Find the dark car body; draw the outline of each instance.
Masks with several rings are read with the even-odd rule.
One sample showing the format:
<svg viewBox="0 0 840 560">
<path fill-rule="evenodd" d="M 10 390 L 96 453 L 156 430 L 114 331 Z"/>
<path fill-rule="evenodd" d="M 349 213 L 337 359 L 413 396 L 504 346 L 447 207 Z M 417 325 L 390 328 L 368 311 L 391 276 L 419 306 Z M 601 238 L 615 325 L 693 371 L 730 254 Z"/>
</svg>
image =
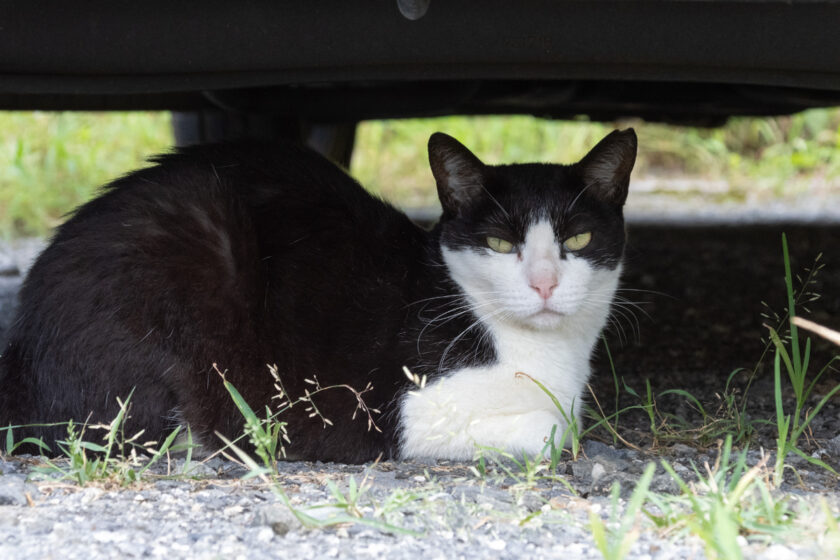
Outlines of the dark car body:
<svg viewBox="0 0 840 560">
<path fill-rule="evenodd" d="M 195 114 L 220 113 L 250 122 L 244 128 L 254 132 L 262 122 L 268 136 L 304 123 L 354 123 L 363 119 L 443 115 L 524 113 L 551 118 L 583 116 L 603 121 L 628 116 L 670 122 L 716 125 L 733 115 L 782 114 L 840 102 L 840 1 L 719 0 L 547 0 L 531 1 L 405 0 L 239 1 L 211 0 L 198 3 L 154 0 L 143 2 L 5 2 L 0 5 L 0 109 L 167 109 Z"/>
</svg>

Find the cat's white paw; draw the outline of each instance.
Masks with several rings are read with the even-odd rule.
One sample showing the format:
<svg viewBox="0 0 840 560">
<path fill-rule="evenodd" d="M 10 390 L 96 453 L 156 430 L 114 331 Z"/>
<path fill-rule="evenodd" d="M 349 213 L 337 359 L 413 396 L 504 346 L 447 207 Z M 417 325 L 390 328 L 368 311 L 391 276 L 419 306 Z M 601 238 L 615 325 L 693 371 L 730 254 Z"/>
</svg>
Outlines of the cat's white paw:
<svg viewBox="0 0 840 560">
<path fill-rule="evenodd" d="M 469 430 L 476 445 L 482 447 L 499 449 L 517 456 L 525 455 L 534 456 L 550 448 L 549 439 L 554 428 L 554 442 L 556 446 L 564 445 L 563 436 L 567 429 L 568 425 L 560 415 L 546 410 L 537 410 L 521 414 L 491 417 L 477 421 Z M 565 445 L 569 446 L 571 442 L 571 437 L 567 435 Z"/>
<path fill-rule="evenodd" d="M 547 410 L 538 410 L 528 412 L 491 415 L 477 415 L 467 418 L 454 415 L 448 418 L 441 416 L 434 422 L 425 423 L 416 421 L 404 427 L 402 435 L 402 458 L 419 457 L 431 457 L 464 460 L 472 459 L 482 449 L 500 450 L 519 457 L 525 454 L 533 457 L 550 448 L 549 439 L 555 425 L 555 445 L 571 445 L 571 438 L 567 424 L 560 415 Z"/>
</svg>

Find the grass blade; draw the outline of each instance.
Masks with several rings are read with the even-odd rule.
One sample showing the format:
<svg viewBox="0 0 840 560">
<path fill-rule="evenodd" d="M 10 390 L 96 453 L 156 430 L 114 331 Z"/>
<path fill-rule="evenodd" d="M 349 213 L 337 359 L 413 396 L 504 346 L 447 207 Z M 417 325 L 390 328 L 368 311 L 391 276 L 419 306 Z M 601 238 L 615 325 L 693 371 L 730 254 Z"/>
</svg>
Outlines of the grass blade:
<svg viewBox="0 0 840 560">
<path fill-rule="evenodd" d="M 148 462 L 136 473 L 138 477 L 141 475 L 160 459 L 170 448 L 173 442 L 179 433 L 182 426 L 177 426 L 164 441 L 158 450 Z"/>
</svg>

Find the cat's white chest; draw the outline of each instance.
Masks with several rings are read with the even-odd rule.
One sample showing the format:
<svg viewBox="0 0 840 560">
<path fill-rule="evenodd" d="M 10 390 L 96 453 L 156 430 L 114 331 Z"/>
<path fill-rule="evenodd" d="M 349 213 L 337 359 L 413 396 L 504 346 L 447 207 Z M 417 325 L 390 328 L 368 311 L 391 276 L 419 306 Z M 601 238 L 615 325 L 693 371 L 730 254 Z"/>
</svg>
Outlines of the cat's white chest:
<svg viewBox="0 0 840 560">
<path fill-rule="evenodd" d="M 558 444 L 568 425 L 567 419 L 579 419 L 582 393 L 589 375 L 589 356 L 592 344 L 591 336 L 581 338 L 580 333 L 552 333 L 507 329 L 501 332 L 496 328 L 498 362 L 489 366 L 463 368 L 404 395 L 401 408 L 401 457 L 435 457 L 465 460 L 472 459 L 479 448 L 494 448 L 520 455 L 524 452 L 532 456 L 542 451 L 553 426 L 557 425 L 555 436 Z M 545 386 L 557 400 L 563 410 L 558 409 L 552 399 L 535 381 Z"/>
</svg>

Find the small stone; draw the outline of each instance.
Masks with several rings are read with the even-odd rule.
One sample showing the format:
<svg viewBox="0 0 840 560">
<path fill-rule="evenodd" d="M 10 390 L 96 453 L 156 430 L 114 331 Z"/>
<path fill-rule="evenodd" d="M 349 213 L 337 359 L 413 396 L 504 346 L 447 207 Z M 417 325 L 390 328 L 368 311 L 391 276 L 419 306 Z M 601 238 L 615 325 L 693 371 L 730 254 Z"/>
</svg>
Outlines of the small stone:
<svg viewBox="0 0 840 560">
<path fill-rule="evenodd" d="M 654 476 L 651 482 L 649 489 L 653 492 L 671 494 L 677 494 L 680 490 L 679 486 L 675 479 L 668 473 Z"/>
<path fill-rule="evenodd" d="M 696 449 L 684 444 L 680 443 L 676 443 L 670 447 L 671 453 L 676 456 L 689 457 L 694 457 L 697 453 Z"/>
<path fill-rule="evenodd" d="M 97 500 L 105 494 L 105 491 L 100 488 L 90 487 L 91 488 L 86 488 L 80 492 L 80 503 L 83 505 L 87 505 Z"/>
<path fill-rule="evenodd" d="M 513 496 L 508 492 L 497 488 L 486 486 L 488 487 L 481 488 L 479 493 L 474 496 L 477 504 L 487 507 L 489 509 L 498 509 L 502 508 L 506 505 L 513 503 Z"/>
<path fill-rule="evenodd" d="M 411 462 L 422 467 L 436 466 L 438 463 L 438 459 L 431 457 L 418 457 L 411 460 Z"/>
<path fill-rule="evenodd" d="M 33 485 L 26 483 L 24 475 L 5 475 L 0 478 L 0 505 L 15 505 L 22 506 L 27 505 L 28 501 L 26 496 L 28 493 L 30 497 L 34 497 L 39 494 L 38 488 Z"/>
<path fill-rule="evenodd" d="M 607 472 L 605 467 L 599 462 L 594 464 L 591 470 L 590 475 L 593 481 L 593 483 L 598 481 Z"/>
<path fill-rule="evenodd" d="M 0 476 L 14 473 L 18 472 L 19 468 L 17 462 L 13 461 L 7 461 L 0 457 Z"/>
<path fill-rule="evenodd" d="M 839 435 L 826 442 L 825 449 L 831 456 L 836 458 L 840 458 L 840 435 Z"/>
<path fill-rule="evenodd" d="M 20 275 L 20 271 L 15 261 L 12 256 L 0 250 L 0 276 L 16 276 Z"/>
<path fill-rule="evenodd" d="M 10 527 L 14 527 L 19 525 L 20 521 L 19 517 L 17 513 L 7 508 L 0 508 L 0 528 L 4 529 Z"/>
<path fill-rule="evenodd" d="M 217 461 L 217 457 L 205 461 L 191 460 L 188 464 L 184 458 L 177 458 L 172 461 L 172 472 L 178 474 L 196 478 L 218 478 L 224 471 L 224 462 Z"/>
<path fill-rule="evenodd" d="M 587 461 L 580 460 L 572 463 L 572 473 L 574 477 L 581 479 L 588 479 L 591 475 L 592 469 L 593 467 L 591 463 Z"/>
<path fill-rule="evenodd" d="M 545 506 L 545 500 L 541 498 L 539 494 L 531 492 L 526 492 L 518 500 L 519 505 L 523 507 L 530 512 L 534 512 L 541 509 L 544 504 Z"/>
<path fill-rule="evenodd" d="M 272 540 L 276 532 L 270 527 L 264 527 L 258 530 L 256 537 L 256 541 L 262 543 L 266 543 Z"/>
<path fill-rule="evenodd" d="M 228 517 L 242 513 L 243 509 L 240 505 L 234 505 L 232 506 L 228 506 L 223 509 L 223 515 Z"/>
<path fill-rule="evenodd" d="M 155 489 L 162 491 L 170 491 L 183 488 L 189 485 L 186 481 L 176 480 L 161 480 L 155 482 L 154 485 Z"/>
<path fill-rule="evenodd" d="M 506 542 L 500 539 L 495 539 L 486 544 L 491 550 L 500 551 L 506 549 Z"/>
<path fill-rule="evenodd" d="M 629 497 L 639 478 L 623 472 L 603 473 L 598 479 L 593 481 L 589 489 L 589 496 L 606 496 L 610 495 L 615 484 L 619 484 L 620 496 L 625 499 Z"/>
<path fill-rule="evenodd" d="M 789 548 L 780 544 L 774 544 L 767 548 L 760 557 L 763 560 L 793 560 L 797 558 L 797 554 Z"/>
<path fill-rule="evenodd" d="M 225 492 L 213 486 L 208 486 L 206 489 L 195 492 L 193 495 L 195 501 L 204 503 L 213 502 L 218 502 L 226 496 Z"/>
<path fill-rule="evenodd" d="M 614 460 L 621 459 L 621 452 L 611 446 L 595 440 L 587 440 L 582 447 L 587 457 L 592 458 L 599 456 L 606 457 Z"/>
<path fill-rule="evenodd" d="M 566 461 L 560 461 L 557 465 L 555 474 L 559 475 L 563 475 L 572 474 L 571 467 L 571 463 Z"/>
<path fill-rule="evenodd" d="M 261 508 L 257 511 L 253 522 L 258 525 L 264 525 L 270 527 L 276 535 L 283 536 L 290 532 L 298 529 L 302 527 L 301 523 L 288 507 L 284 505 L 269 505 Z"/>
<path fill-rule="evenodd" d="M 126 540 L 128 536 L 125 532 L 107 531 L 94 531 L 92 534 L 92 538 L 96 541 L 103 543 L 114 543 Z"/>
</svg>

